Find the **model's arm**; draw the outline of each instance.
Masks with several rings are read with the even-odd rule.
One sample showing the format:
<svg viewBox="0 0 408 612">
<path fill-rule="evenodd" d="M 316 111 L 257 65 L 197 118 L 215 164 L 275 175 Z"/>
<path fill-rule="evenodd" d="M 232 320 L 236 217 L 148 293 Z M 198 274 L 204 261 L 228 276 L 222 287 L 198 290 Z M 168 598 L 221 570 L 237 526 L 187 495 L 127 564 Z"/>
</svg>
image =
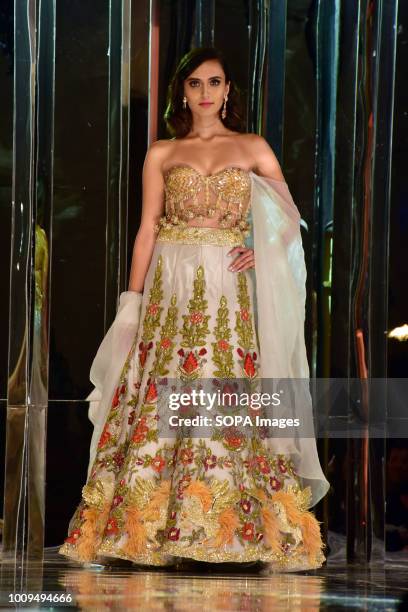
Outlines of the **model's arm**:
<svg viewBox="0 0 408 612">
<path fill-rule="evenodd" d="M 164 210 L 164 182 L 161 170 L 165 151 L 165 141 L 156 141 L 151 146 L 147 152 L 143 167 L 142 179 L 143 185 L 143 199 L 141 220 L 134 244 L 128 290 L 143 293 L 145 279 L 152 255 L 156 239 L 155 226 L 158 222 Z"/>
<path fill-rule="evenodd" d="M 279 181 L 285 181 L 280 165 L 273 151 L 267 142 L 263 137 L 256 134 L 247 134 L 247 140 L 248 146 L 247 153 L 248 159 L 252 159 L 254 163 L 256 173 L 261 176 L 270 178 Z M 255 267 L 255 254 L 253 249 L 245 247 L 235 247 L 229 252 L 229 256 L 238 255 L 227 269 L 233 272 L 238 272 Z"/>
<path fill-rule="evenodd" d="M 267 141 L 262 136 L 251 134 L 251 149 L 252 155 L 255 160 L 256 168 L 256 173 L 261 176 L 268 177 L 280 181 L 285 181 L 280 165 L 273 151 Z"/>
</svg>

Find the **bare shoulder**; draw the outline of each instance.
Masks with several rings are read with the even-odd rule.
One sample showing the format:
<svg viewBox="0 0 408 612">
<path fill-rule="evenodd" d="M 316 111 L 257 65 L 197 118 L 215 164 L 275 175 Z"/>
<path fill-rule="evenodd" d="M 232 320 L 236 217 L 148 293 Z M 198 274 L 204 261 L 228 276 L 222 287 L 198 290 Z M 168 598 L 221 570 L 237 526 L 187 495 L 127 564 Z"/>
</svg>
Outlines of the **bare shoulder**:
<svg viewBox="0 0 408 612">
<path fill-rule="evenodd" d="M 167 159 L 171 158 L 175 154 L 176 143 L 175 139 L 160 139 L 153 142 L 147 150 L 145 163 L 155 166 L 162 169 L 165 164 Z"/>
<path fill-rule="evenodd" d="M 279 180 L 285 180 L 278 160 L 273 150 L 265 138 L 258 134 L 252 133 L 248 133 L 244 135 L 248 147 L 248 151 L 254 160 L 255 167 L 257 174 Z"/>
<path fill-rule="evenodd" d="M 161 163 L 168 153 L 170 148 L 173 146 L 171 140 L 160 139 L 153 142 L 149 147 L 146 154 L 146 159 L 150 161 L 157 162 Z"/>
<path fill-rule="evenodd" d="M 262 136 L 258 134 L 252 133 L 244 134 L 247 144 L 255 158 L 264 155 L 268 155 L 277 159 L 272 149 L 266 139 Z"/>
<path fill-rule="evenodd" d="M 145 172 L 150 170 L 155 171 L 160 171 L 166 158 L 169 153 L 169 150 L 171 146 L 171 141 L 167 140 L 155 140 L 149 147 L 146 152 L 144 164 L 144 168 Z"/>
</svg>

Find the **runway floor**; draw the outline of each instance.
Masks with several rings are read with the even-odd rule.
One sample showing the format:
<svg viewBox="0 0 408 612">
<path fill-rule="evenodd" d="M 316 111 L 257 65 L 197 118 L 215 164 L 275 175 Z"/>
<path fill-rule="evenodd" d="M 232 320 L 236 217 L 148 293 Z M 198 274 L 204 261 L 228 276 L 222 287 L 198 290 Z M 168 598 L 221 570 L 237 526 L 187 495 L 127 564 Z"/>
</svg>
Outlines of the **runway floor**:
<svg viewBox="0 0 408 612">
<path fill-rule="evenodd" d="M 1 609 L 66 609 L 113 611 L 138 610 L 160 612 L 178 611 L 183 612 L 231 611 L 264 612 L 285 610 L 294 611 L 343 610 L 408 610 L 408 598 L 405 602 L 408 584 L 408 565 L 402 561 L 382 566 L 363 567 L 340 564 L 327 565 L 319 570 L 290 574 L 272 574 L 265 568 L 222 567 L 216 564 L 196 563 L 177 570 L 168 568 L 146 569 L 122 562 L 117 565 L 83 567 L 58 555 L 55 549 L 47 549 L 43 566 L 31 566 L 28 575 L 16 575 L 14 568 L 8 564 L 2 564 Z M 73 601 L 68 605 L 62 606 L 56 603 L 26 604 L 10 602 L 10 593 L 20 591 L 71 594 Z"/>
</svg>

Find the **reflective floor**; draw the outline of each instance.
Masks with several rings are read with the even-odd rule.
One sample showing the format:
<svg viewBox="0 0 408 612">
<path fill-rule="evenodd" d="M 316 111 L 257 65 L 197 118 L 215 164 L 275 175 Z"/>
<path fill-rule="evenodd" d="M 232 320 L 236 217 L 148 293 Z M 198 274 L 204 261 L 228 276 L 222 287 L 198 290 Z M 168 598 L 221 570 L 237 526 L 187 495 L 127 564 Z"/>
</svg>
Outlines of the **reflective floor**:
<svg viewBox="0 0 408 612">
<path fill-rule="evenodd" d="M 408 610 L 408 600 L 403 601 L 407 592 L 408 568 L 403 562 L 390 563 L 384 568 L 364 568 L 355 566 L 331 565 L 319 570 L 293 574 L 269 574 L 267 569 L 222 568 L 216 565 L 198 564 L 182 569 L 152 569 L 138 568 L 126 562 L 109 566 L 94 565 L 84 568 L 58 555 L 55 549 L 47 549 L 44 566 L 30 569 L 29 581 L 25 583 L 25 590 L 29 592 L 42 591 L 72 594 L 74 601 L 69 607 L 49 604 L 31 605 L 31 609 L 123 610 L 182 611 L 269 611 L 288 610 L 292 611 L 335 610 Z M 21 591 L 19 579 L 7 565 L 3 563 L 2 570 L 1 609 L 24 609 L 21 604 L 9 604 L 8 591 Z"/>
</svg>

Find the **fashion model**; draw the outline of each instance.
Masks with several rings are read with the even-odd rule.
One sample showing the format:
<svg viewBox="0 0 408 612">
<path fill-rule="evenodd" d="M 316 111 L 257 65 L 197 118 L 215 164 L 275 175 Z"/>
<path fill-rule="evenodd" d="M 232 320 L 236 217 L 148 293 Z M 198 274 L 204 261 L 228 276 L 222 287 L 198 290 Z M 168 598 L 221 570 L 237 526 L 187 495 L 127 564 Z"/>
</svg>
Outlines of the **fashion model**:
<svg viewBox="0 0 408 612">
<path fill-rule="evenodd" d="M 212 426 L 206 436 L 194 432 L 162 436 L 158 427 L 168 414 L 159 408 L 160 399 L 175 388 L 199 388 L 201 381 L 214 390 L 242 388 L 258 389 L 273 379 L 309 379 L 304 337 L 306 271 L 300 232 L 300 217 L 273 151 L 261 136 L 245 132 L 240 114 L 238 92 L 223 56 L 214 48 L 198 48 L 183 57 L 170 84 L 165 119 L 173 139 L 156 141 L 148 150 L 143 169 L 143 207 L 140 227 L 136 235 L 128 291 L 121 294 L 116 318 L 100 346 L 91 369 L 90 418 L 94 425 L 87 482 L 60 553 L 83 563 L 114 557 L 143 565 L 168 566 L 185 558 L 214 563 L 267 562 L 276 572 L 320 567 L 324 559 L 320 527 L 310 508 L 325 495 L 329 486 L 319 463 L 314 435 L 263 435 L 261 426 L 242 429 Z M 312 422 L 310 395 L 294 391 L 297 415 Z"/>
</svg>

